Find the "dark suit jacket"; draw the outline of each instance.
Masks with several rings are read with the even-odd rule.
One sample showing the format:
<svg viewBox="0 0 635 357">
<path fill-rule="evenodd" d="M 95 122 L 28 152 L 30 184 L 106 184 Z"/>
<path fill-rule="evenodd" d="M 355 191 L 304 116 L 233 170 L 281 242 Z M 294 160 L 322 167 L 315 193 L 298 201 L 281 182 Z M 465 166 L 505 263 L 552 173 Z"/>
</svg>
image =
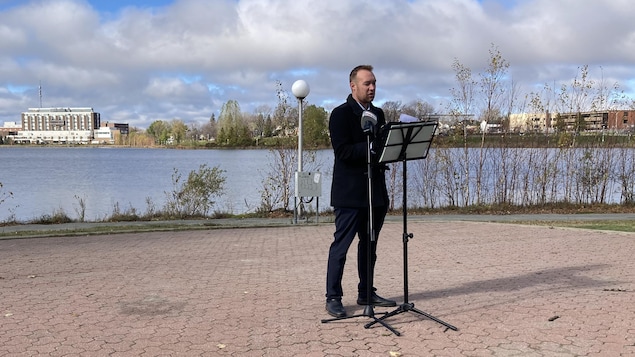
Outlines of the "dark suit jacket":
<svg viewBox="0 0 635 357">
<path fill-rule="evenodd" d="M 345 103 L 337 107 L 332 111 L 329 122 L 329 128 L 331 141 L 334 152 L 334 165 L 331 192 L 331 205 L 335 207 L 368 207 L 367 145 L 367 135 L 363 130 L 361 124 L 361 118 L 363 110 L 350 94 Z M 373 206 L 388 205 L 388 198 L 384 174 L 384 170 L 379 165 L 373 165 Z M 377 128 L 385 124 L 385 117 L 382 109 L 375 107 L 371 105 L 370 109 L 378 118 Z"/>
</svg>

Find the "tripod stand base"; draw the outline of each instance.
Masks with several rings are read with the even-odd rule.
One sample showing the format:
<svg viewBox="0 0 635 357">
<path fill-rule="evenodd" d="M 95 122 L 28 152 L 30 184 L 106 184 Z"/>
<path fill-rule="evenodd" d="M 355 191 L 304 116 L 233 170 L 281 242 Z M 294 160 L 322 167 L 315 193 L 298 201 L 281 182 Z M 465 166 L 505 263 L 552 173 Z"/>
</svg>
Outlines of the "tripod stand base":
<svg viewBox="0 0 635 357">
<path fill-rule="evenodd" d="M 393 333 L 397 336 L 400 336 L 401 334 L 391 326 L 382 320 L 387 316 L 383 316 L 380 318 L 375 317 L 375 314 L 372 305 L 366 305 L 362 314 L 341 317 L 337 317 L 329 319 L 325 319 L 321 320 L 322 323 L 326 323 L 354 318 L 361 317 L 367 317 L 373 320 L 373 321 L 369 323 L 364 326 L 366 329 L 370 328 L 374 324 L 378 323 L 380 324 Z M 380 313 L 385 315 L 389 313 L 384 312 Z"/>
<path fill-rule="evenodd" d="M 367 328 L 371 327 L 374 323 L 384 323 L 383 319 L 384 320 L 392 316 L 407 312 L 412 312 L 419 315 L 423 316 L 445 326 L 450 329 L 457 332 L 458 328 L 431 315 L 414 307 L 414 303 L 403 303 L 394 310 L 385 314 L 385 315 L 380 318 L 376 319 L 378 321 L 373 321 L 366 324 L 364 327 Z M 395 334 L 399 335 L 398 333 Z"/>
</svg>

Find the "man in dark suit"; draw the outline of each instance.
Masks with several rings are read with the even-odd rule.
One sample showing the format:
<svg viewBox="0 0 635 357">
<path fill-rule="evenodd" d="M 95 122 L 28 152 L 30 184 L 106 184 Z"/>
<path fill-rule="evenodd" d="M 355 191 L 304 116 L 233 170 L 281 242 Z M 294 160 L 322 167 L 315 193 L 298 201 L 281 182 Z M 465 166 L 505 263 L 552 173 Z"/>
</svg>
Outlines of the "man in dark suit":
<svg viewBox="0 0 635 357">
<path fill-rule="evenodd" d="M 376 129 L 385 123 L 385 117 L 382 109 L 375 107 L 372 103 L 375 96 L 376 82 L 372 65 L 362 65 L 354 68 L 350 74 L 350 83 L 351 93 L 343 104 L 333 110 L 330 117 L 329 126 L 331 141 L 334 152 L 334 166 L 331 193 L 331 204 L 334 208 L 335 220 L 334 242 L 330 245 L 326 281 L 326 311 L 334 317 L 345 317 L 346 313 L 341 301 L 343 295 L 342 279 L 347 252 L 356 235 L 359 235 L 358 250 L 358 271 L 359 279 L 357 304 L 362 305 L 387 306 L 396 306 L 396 302 L 378 296 L 371 285 L 370 302 L 367 292 L 373 276 L 368 274 L 368 249 L 371 249 L 371 274 L 373 274 L 376 257 L 377 239 L 371 242 L 369 230 L 368 171 L 368 153 L 367 132 L 362 128 L 361 119 L 364 111 L 371 111 L 377 118 Z M 372 185 L 373 229 L 377 238 L 382 227 L 388 206 L 388 198 L 384 174 L 384 170 L 381 165 L 373 165 L 372 174 Z"/>
</svg>

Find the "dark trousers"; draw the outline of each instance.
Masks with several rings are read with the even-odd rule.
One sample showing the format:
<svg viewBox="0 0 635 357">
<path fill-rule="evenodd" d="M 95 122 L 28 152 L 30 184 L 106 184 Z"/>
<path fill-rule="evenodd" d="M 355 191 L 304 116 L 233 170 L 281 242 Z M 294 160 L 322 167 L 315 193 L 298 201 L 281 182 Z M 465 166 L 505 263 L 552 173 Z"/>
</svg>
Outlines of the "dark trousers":
<svg viewBox="0 0 635 357">
<path fill-rule="evenodd" d="M 359 281 L 358 288 L 358 294 L 362 296 L 366 295 L 368 285 L 372 277 L 376 259 L 377 238 L 383 225 L 387 210 L 386 206 L 373 207 L 373 214 L 375 238 L 374 242 L 370 242 L 368 208 L 350 208 L 334 207 L 335 225 L 334 240 L 331 245 L 329 251 L 326 282 L 326 299 L 343 297 L 342 278 L 348 250 L 356 235 L 359 236 L 357 257 Z M 368 248 L 371 248 L 371 276 L 368 275 Z"/>
</svg>

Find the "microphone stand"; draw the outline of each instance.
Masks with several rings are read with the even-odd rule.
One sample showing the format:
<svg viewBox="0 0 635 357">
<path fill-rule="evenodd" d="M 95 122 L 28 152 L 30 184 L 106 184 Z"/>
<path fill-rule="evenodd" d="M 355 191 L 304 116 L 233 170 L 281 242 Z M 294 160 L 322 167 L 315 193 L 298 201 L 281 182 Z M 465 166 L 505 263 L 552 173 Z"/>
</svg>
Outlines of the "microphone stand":
<svg viewBox="0 0 635 357">
<path fill-rule="evenodd" d="M 368 217 L 369 223 L 368 227 L 369 231 L 369 238 L 367 252 L 367 272 L 368 278 L 366 296 L 367 303 L 362 314 L 322 320 L 321 322 L 325 323 L 333 321 L 359 317 L 368 317 L 373 320 L 364 326 L 367 330 L 374 324 L 379 323 L 399 337 L 400 333 L 382 319 L 375 317 L 374 308 L 372 304 L 373 280 L 372 248 L 376 241 L 374 226 L 373 204 L 372 197 L 372 161 L 371 140 L 374 130 L 374 124 L 370 121 L 363 121 L 363 128 L 366 135 L 367 145 L 367 171 L 368 181 L 368 200 L 369 210 Z"/>
</svg>

